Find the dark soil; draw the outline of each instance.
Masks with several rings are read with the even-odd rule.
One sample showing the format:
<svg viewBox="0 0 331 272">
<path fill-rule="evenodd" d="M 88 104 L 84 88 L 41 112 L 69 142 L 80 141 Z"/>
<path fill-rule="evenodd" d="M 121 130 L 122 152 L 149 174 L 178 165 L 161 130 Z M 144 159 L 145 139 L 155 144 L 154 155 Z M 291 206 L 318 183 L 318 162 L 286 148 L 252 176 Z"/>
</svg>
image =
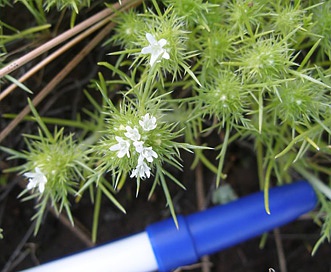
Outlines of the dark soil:
<svg viewBox="0 0 331 272">
<path fill-rule="evenodd" d="M 33 223 L 30 219 L 35 212 L 33 201 L 21 202 L 17 197 L 24 185 L 22 177 L 1 172 L 0 177 L 0 226 L 3 230 L 3 238 L 0 242 L 0 271 L 18 271 L 88 248 L 89 244 L 76 233 L 90 233 L 93 216 L 93 206 L 86 194 L 78 204 L 72 202 L 73 214 L 80 228 L 67 226 L 49 211 L 37 236 L 33 235 Z M 311 219 L 300 219 L 279 229 L 279 239 L 282 243 L 282 249 L 277 250 L 276 244 L 277 232 L 269 232 L 263 249 L 259 247 L 261 236 L 244 243 L 210 256 L 210 271 L 221 272 L 256 272 L 280 271 L 279 256 L 282 251 L 289 272 L 331 272 L 331 246 L 326 243 L 321 246 L 314 257 L 310 256 L 312 249 L 319 237 L 320 229 Z M 147 182 L 142 184 L 139 198 L 134 197 L 136 188 L 134 182 L 128 182 L 126 186 L 117 196 L 127 211 L 127 215 L 122 214 L 104 197 L 100 217 L 97 244 L 102 244 L 124 236 L 142 231 L 149 224 L 170 216 L 161 188 L 157 189 L 155 193 L 148 202 L 147 198 L 151 184 Z M 106 55 L 108 49 L 100 46 L 89 55 L 46 99 L 38 108 L 41 115 L 64 118 L 71 118 L 77 114 L 83 106 L 88 107 L 82 91 L 99 70 L 95 63 L 101 59 L 110 61 Z M 254 150 L 241 143 L 236 143 L 230 147 L 225 168 L 228 175 L 227 181 L 240 197 L 259 190 Z M 183 153 L 184 172 L 173 172 L 188 190 L 181 190 L 174 185 L 170 186 L 177 213 L 188 214 L 197 211 L 196 172 L 190 169 L 193 158 L 191 154 Z M 28 82 L 29 87 L 38 92 L 54 75 L 76 52 L 72 51 L 54 62 Z M 20 150 L 25 148 L 21 134 L 36 131 L 37 125 L 32 122 L 22 122 L 0 145 Z M 18 113 L 26 104 L 27 94 L 20 90 L 16 90 L 1 102 L 0 113 Z M 211 206 L 210 193 L 215 186 L 213 176 L 204 168 L 204 193 L 206 206 Z M 20 9 L 7 8 L 5 22 L 10 23 L 20 14 L 20 24 L 28 25 L 31 19 L 28 14 L 22 14 Z M 7 154 L 1 153 L 0 170 L 17 165 L 22 162 L 6 160 Z M 185 271 L 203 271 L 198 263 L 196 266 L 186 267 Z M 1 131 L 11 120 L 0 117 Z M 13 73 L 13 76 L 20 76 L 26 68 Z M 211 135 L 210 141 L 218 140 L 219 135 Z M 19 44 L 12 44 L 11 48 L 18 48 Z M 24 46 L 28 41 L 21 41 Z M 24 53 L 23 48 L 20 54 Z"/>
</svg>

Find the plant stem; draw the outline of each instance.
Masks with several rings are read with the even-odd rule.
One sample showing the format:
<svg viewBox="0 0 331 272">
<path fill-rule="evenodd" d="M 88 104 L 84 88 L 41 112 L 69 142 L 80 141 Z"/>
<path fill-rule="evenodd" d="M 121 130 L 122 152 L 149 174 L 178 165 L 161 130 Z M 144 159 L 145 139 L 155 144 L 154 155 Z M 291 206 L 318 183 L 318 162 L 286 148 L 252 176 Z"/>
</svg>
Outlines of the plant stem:
<svg viewBox="0 0 331 272">
<path fill-rule="evenodd" d="M 98 187 L 97 190 L 96 198 L 95 203 L 93 217 L 92 234 L 92 242 L 95 243 L 97 238 L 97 233 L 98 225 L 100 210 L 101 206 L 102 192 L 100 187 Z"/>
<path fill-rule="evenodd" d="M 217 175 L 216 182 L 216 186 L 218 187 L 220 183 L 220 179 L 225 179 L 227 175 L 222 172 L 223 168 L 226 151 L 228 146 L 228 142 L 230 134 L 231 126 L 231 122 L 227 121 L 226 124 L 224 140 L 222 146 L 219 156 L 219 162 Z"/>
</svg>

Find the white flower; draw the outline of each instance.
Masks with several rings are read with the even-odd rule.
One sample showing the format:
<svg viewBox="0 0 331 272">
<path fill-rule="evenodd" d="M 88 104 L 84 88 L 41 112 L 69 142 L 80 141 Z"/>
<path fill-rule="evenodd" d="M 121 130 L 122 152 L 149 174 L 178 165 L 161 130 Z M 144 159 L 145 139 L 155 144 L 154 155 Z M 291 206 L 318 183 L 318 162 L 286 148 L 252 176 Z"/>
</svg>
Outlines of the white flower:
<svg viewBox="0 0 331 272">
<path fill-rule="evenodd" d="M 149 46 L 143 48 L 141 51 L 142 54 L 151 54 L 150 63 L 151 66 L 153 66 L 155 62 L 161 62 L 158 59 L 160 56 L 165 59 L 169 59 L 170 57 L 168 53 L 163 47 L 164 46 L 167 44 L 167 40 L 163 39 L 161 39 L 158 41 L 156 41 L 155 37 L 151 34 L 150 33 L 146 33 L 146 37 L 149 43 Z"/>
<path fill-rule="evenodd" d="M 144 141 L 136 141 L 132 144 L 135 146 L 137 152 L 140 153 L 141 153 L 144 147 L 143 148 Z"/>
<path fill-rule="evenodd" d="M 110 151 L 118 151 L 117 156 L 119 158 L 123 158 L 126 154 L 129 159 L 130 157 L 129 149 L 130 147 L 130 142 L 127 140 L 125 140 L 121 137 L 115 136 L 115 140 L 116 139 L 118 143 L 114 145 L 109 148 Z"/>
<path fill-rule="evenodd" d="M 152 162 L 153 161 L 153 157 L 156 158 L 158 158 L 158 156 L 156 152 L 151 148 L 153 147 L 144 147 L 141 153 L 140 153 L 142 157 L 146 159 L 148 162 Z"/>
<path fill-rule="evenodd" d="M 143 147 L 140 153 L 140 155 L 138 161 L 141 160 L 145 159 L 149 162 L 152 162 L 153 161 L 153 157 L 156 158 L 158 157 L 157 153 L 154 151 L 153 151 L 152 147 Z"/>
<path fill-rule="evenodd" d="M 133 170 L 130 176 L 131 178 L 135 177 L 139 177 L 143 179 L 146 177 L 149 178 L 150 176 L 150 167 L 143 161 L 140 162 L 139 161 L 137 167 Z"/>
<path fill-rule="evenodd" d="M 147 114 L 146 114 L 141 118 L 143 119 L 139 121 L 140 126 L 144 129 L 142 130 L 148 131 L 152 130 L 156 128 L 156 118 L 154 116 L 150 116 L 148 112 Z"/>
<path fill-rule="evenodd" d="M 45 188 L 45 184 L 47 183 L 47 178 L 39 168 L 40 167 L 36 167 L 35 169 L 35 173 L 31 172 L 28 172 L 23 175 L 29 179 L 29 182 L 26 188 L 30 190 L 36 187 L 38 187 L 40 193 L 44 193 L 43 192 Z"/>
<path fill-rule="evenodd" d="M 144 160 L 145 158 L 148 162 L 152 162 L 153 161 L 153 157 L 156 158 L 158 157 L 157 153 L 154 151 L 153 151 L 152 147 L 147 147 L 143 146 L 144 142 L 142 141 L 138 141 L 133 143 L 135 147 L 137 152 L 140 154 L 138 159 L 138 163 Z"/>
<path fill-rule="evenodd" d="M 138 129 L 137 128 L 133 128 L 133 130 L 130 126 L 126 126 L 126 131 L 128 132 L 124 133 L 125 136 L 133 141 L 139 141 L 141 136 L 139 133 Z"/>
</svg>

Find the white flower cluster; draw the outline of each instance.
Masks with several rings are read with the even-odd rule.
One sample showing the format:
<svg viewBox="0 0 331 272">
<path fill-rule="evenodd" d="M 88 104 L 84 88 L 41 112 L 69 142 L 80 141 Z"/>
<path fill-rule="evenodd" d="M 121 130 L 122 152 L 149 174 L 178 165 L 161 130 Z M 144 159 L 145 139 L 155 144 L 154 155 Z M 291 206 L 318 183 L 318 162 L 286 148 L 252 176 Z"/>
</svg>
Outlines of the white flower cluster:
<svg viewBox="0 0 331 272">
<path fill-rule="evenodd" d="M 109 148 L 110 151 L 117 151 L 117 157 L 122 159 L 125 155 L 130 159 L 130 148 L 132 143 L 135 148 L 135 151 L 139 154 L 137 166 L 132 172 L 130 176 L 131 178 L 136 177 L 142 178 L 142 179 L 150 177 L 150 172 L 151 168 L 147 165 L 146 161 L 150 163 L 153 162 L 154 158 L 158 157 L 157 153 L 150 147 L 144 146 L 145 142 L 141 140 L 141 135 L 137 127 L 131 127 L 127 125 L 125 128 L 126 132 L 124 134 L 126 138 L 115 136 L 117 143 Z M 139 120 L 139 124 L 143 131 L 150 131 L 156 128 L 156 117 L 151 116 L 147 113 Z"/>
<path fill-rule="evenodd" d="M 45 188 L 45 184 L 47 183 L 47 179 L 43 172 L 41 171 L 39 167 L 35 167 L 35 172 L 28 172 L 23 175 L 28 178 L 29 182 L 26 188 L 30 190 L 36 187 L 38 187 L 40 193 L 43 193 Z"/>
</svg>

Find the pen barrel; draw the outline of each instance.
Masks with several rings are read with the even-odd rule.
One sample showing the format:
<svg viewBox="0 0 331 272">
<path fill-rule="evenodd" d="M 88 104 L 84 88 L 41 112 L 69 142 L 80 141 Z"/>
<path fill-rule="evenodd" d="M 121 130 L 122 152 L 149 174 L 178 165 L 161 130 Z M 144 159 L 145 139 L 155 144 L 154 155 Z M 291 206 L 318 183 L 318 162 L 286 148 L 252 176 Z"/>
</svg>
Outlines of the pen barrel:
<svg viewBox="0 0 331 272">
<path fill-rule="evenodd" d="M 301 215 L 310 211 L 316 206 L 317 198 L 312 186 L 306 182 L 302 181 L 291 184 L 273 188 L 269 190 L 269 200 L 270 214 L 266 213 L 264 202 L 264 195 L 262 191 L 242 198 L 224 205 L 217 206 L 185 217 L 178 215 L 178 222 L 179 228 L 177 229 L 172 219 L 163 221 L 150 225 L 146 230 L 149 236 L 160 271 L 168 271 L 179 266 L 190 264 L 195 262 L 201 257 L 205 255 L 211 254 L 257 236 L 275 228 L 283 225 L 297 218 Z"/>
</svg>

